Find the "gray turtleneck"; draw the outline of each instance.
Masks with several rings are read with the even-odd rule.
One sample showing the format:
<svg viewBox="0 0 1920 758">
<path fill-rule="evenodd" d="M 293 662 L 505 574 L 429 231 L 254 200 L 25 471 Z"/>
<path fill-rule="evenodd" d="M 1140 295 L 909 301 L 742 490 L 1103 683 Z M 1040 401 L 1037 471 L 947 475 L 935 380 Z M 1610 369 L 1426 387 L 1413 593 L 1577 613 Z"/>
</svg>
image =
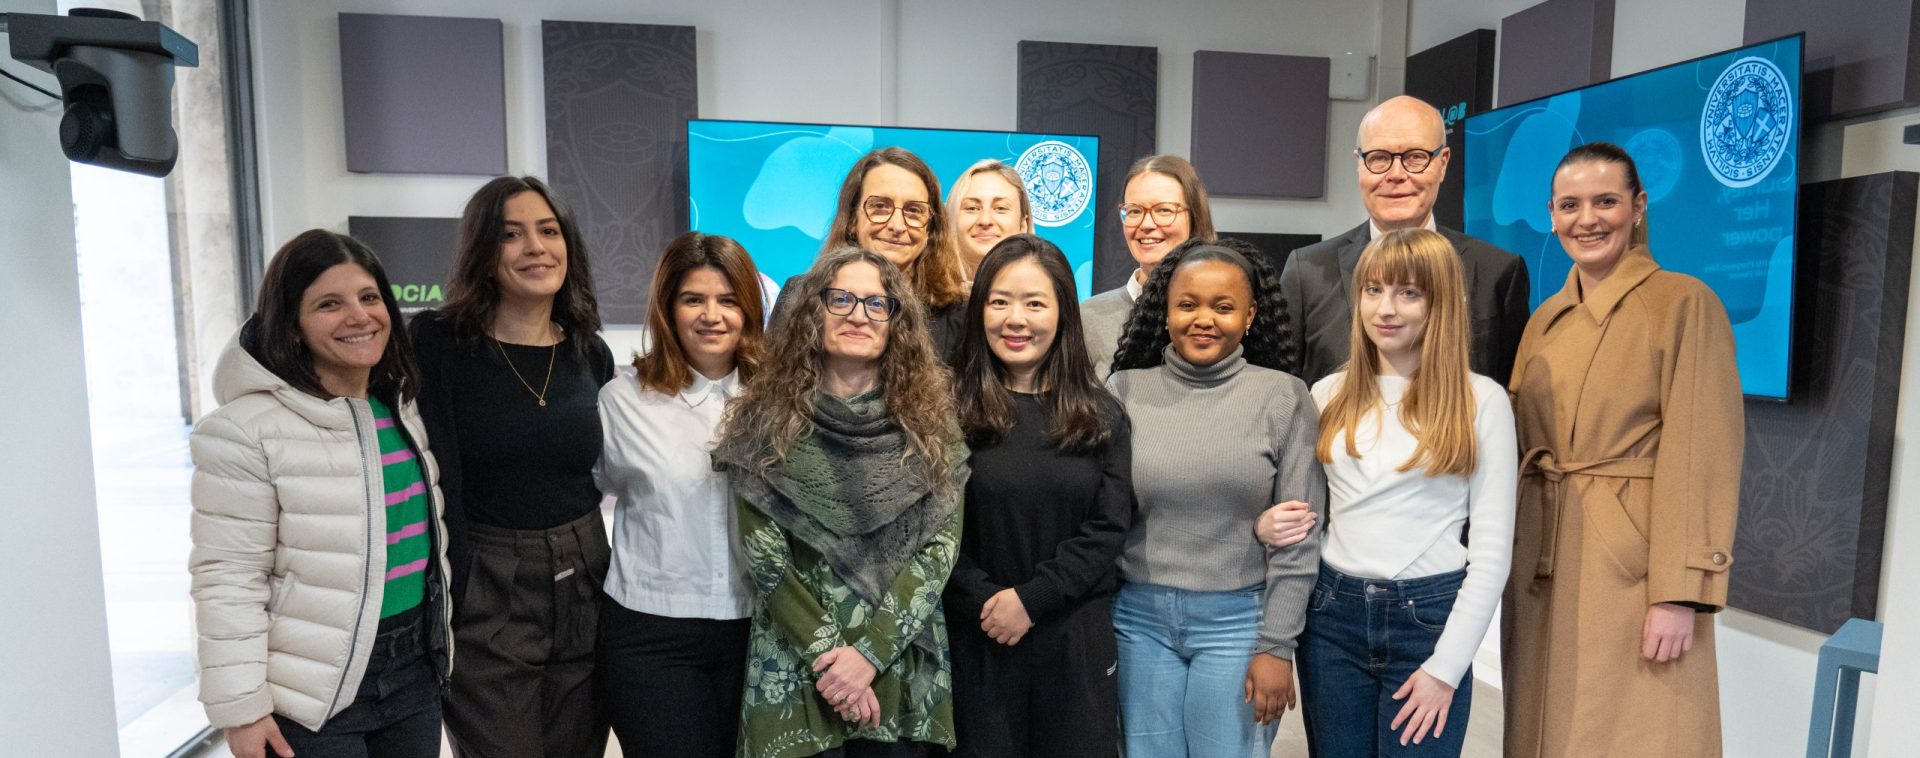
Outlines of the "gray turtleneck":
<svg viewBox="0 0 1920 758">
<path fill-rule="evenodd" d="M 1305 383 L 1290 374 L 1247 364 L 1240 350 L 1209 366 L 1195 367 L 1167 348 L 1162 366 L 1116 372 L 1108 385 L 1125 406 L 1133 427 L 1132 479 L 1137 501 L 1136 516 L 1118 564 L 1124 580 L 1198 591 L 1226 591 L 1265 583 L 1261 634 L 1257 650 L 1291 660 L 1318 570 L 1322 530 L 1317 527 L 1304 542 L 1284 549 L 1266 548 L 1253 531 L 1257 517 L 1273 504 L 1293 500 L 1305 501 L 1325 524 L 1326 484 L 1313 450 L 1317 439 L 1317 413 Z"/>
</svg>

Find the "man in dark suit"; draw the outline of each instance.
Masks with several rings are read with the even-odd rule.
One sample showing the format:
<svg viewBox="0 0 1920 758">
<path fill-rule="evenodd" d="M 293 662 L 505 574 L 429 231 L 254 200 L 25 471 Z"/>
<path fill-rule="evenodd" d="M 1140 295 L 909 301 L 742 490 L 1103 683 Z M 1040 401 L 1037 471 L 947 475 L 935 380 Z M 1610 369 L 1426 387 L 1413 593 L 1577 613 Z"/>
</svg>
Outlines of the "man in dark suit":
<svg viewBox="0 0 1920 758">
<path fill-rule="evenodd" d="M 1382 103 L 1363 117 L 1358 136 L 1356 172 L 1368 220 L 1344 234 L 1294 251 L 1279 278 L 1289 315 L 1294 371 L 1310 385 L 1338 370 L 1348 361 L 1351 324 L 1353 273 L 1362 251 L 1374 236 L 1398 229 L 1426 228 L 1443 234 L 1460 254 L 1469 300 L 1471 370 L 1507 384 L 1519 340 L 1530 314 L 1528 274 L 1522 258 L 1455 230 L 1437 227 L 1431 211 L 1450 160 L 1442 117 L 1434 107 L 1413 97 L 1398 96 Z"/>
</svg>

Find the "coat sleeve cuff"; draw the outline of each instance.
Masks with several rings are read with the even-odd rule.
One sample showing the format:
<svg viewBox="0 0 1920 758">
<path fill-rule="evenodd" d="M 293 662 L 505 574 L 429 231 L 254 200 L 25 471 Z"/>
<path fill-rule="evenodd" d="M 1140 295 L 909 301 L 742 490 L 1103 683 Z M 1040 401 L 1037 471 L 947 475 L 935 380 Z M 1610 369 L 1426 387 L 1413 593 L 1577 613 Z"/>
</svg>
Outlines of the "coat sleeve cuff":
<svg viewBox="0 0 1920 758">
<path fill-rule="evenodd" d="M 272 695 L 264 684 L 262 688 L 237 700 L 204 704 L 210 726 L 219 729 L 235 728 L 251 724 L 273 713 Z"/>
<path fill-rule="evenodd" d="M 1715 546 L 1700 546 L 1687 549 L 1684 565 L 1654 572 L 1649 578 L 1648 599 L 1651 603 L 1665 602 L 1687 605 L 1713 613 L 1726 605 L 1729 577 L 1728 572 L 1734 562 L 1732 551 L 1725 547 Z"/>
</svg>

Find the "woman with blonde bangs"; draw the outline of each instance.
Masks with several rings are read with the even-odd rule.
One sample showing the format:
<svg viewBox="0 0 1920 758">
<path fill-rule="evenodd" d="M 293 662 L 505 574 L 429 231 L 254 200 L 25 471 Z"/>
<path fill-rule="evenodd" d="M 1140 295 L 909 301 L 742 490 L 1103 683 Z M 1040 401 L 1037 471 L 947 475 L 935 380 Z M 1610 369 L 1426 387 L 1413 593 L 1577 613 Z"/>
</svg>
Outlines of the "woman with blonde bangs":
<svg viewBox="0 0 1920 758">
<path fill-rule="evenodd" d="M 956 259 L 963 285 L 971 289 L 975 274 L 989 251 L 1002 240 L 1013 234 L 1034 233 L 1030 201 L 1021 176 L 1011 167 L 996 159 L 984 159 L 970 166 L 955 183 L 949 195 L 950 211 L 956 234 Z"/>
<path fill-rule="evenodd" d="M 1310 391 L 1321 414 L 1316 453 L 1325 468 L 1329 489 L 1328 524 L 1318 582 L 1311 595 L 1299 654 L 1304 719 L 1311 751 L 1318 758 L 1460 755 L 1471 697 L 1470 663 L 1490 624 L 1509 570 L 1517 475 L 1517 455 L 1512 412 L 1503 386 L 1469 370 L 1467 299 L 1459 257 L 1445 237 L 1418 229 L 1389 232 L 1366 247 L 1355 269 L 1350 357 L 1344 370 L 1322 379 Z"/>
<path fill-rule="evenodd" d="M 601 490 L 616 497 L 610 569 L 605 582 L 597 669 L 609 719 L 625 755 L 730 758 L 735 752 L 753 595 L 731 492 L 724 474 L 714 471 L 709 452 L 725 410 L 760 369 L 763 342 L 759 276 L 747 251 L 731 238 L 692 231 L 669 242 L 654 273 L 648 316 L 652 347 L 599 391 L 599 412 L 604 433 L 603 450 L 593 475 Z M 675 728 L 656 728 L 669 717 Z"/>
</svg>

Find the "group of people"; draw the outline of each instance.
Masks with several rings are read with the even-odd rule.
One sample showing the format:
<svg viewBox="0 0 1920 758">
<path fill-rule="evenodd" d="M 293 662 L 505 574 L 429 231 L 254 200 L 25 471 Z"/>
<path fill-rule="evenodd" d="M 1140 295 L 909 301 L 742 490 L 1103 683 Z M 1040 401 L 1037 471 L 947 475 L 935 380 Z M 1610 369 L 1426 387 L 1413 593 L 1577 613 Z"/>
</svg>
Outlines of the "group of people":
<svg viewBox="0 0 1920 758">
<path fill-rule="evenodd" d="M 994 160 L 972 166 L 943 201 L 939 178 L 911 151 L 883 147 L 858 160 L 841 187 L 828 240 L 812 266 L 767 303 L 750 253 L 730 238 L 689 231 L 666 246 L 652 279 L 646 351 L 620 367 L 602 340 L 587 249 L 563 201 L 533 177 L 496 178 L 465 206 L 447 303 L 404 322 L 377 257 L 355 239 L 318 229 L 298 235 L 273 256 L 254 312 L 215 370 L 222 404 L 194 429 L 193 589 L 200 642 L 201 700 L 236 756 L 437 756 L 443 727 L 457 756 L 601 756 L 610 729 L 627 756 L 1233 756 L 1266 756 L 1284 711 L 1299 707 L 1313 756 L 1460 755 L 1472 700 L 1471 663 L 1500 605 L 1508 756 L 1718 755 L 1720 723 L 1710 614 L 1725 603 L 1741 454 L 1741 398 L 1727 313 L 1700 281 L 1660 269 L 1646 245 L 1646 193 L 1625 150 L 1592 142 L 1564 156 L 1543 199 L 1574 269 L 1560 291 L 1529 314 L 1528 275 L 1520 258 L 1434 223 L 1431 209 L 1450 160 L 1438 111 L 1401 96 L 1365 116 L 1353 155 L 1368 220 L 1347 234 L 1294 252 L 1279 272 L 1257 248 L 1216 234 L 1201 177 L 1179 156 L 1148 156 L 1129 170 L 1117 216 L 1136 267 L 1123 286 L 1082 299 L 1064 254 L 1034 232 L 1020 176 Z M 611 535 L 598 509 L 604 495 L 616 499 Z"/>
</svg>

